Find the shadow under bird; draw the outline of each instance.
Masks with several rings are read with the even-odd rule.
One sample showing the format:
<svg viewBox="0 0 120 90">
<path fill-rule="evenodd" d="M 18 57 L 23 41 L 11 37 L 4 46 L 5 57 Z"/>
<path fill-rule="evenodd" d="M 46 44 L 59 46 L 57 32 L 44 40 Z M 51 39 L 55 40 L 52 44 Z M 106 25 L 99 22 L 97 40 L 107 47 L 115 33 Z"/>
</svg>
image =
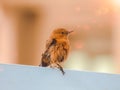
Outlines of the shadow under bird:
<svg viewBox="0 0 120 90">
<path fill-rule="evenodd" d="M 74 32 L 73 31 L 69 31 L 63 28 L 57 28 L 59 29 L 55 29 L 51 34 L 49 38 L 46 43 L 46 47 L 45 51 L 42 55 L 41 62 L 39 66 L 46 67 L 57 68 L 62 72 L 63 76 L 65 73 L 63 69 L 62 65 L 67 58 L 67 57 L 69 53 L 70 45 L 68 37 L 70 33 Z"/>
</svg>

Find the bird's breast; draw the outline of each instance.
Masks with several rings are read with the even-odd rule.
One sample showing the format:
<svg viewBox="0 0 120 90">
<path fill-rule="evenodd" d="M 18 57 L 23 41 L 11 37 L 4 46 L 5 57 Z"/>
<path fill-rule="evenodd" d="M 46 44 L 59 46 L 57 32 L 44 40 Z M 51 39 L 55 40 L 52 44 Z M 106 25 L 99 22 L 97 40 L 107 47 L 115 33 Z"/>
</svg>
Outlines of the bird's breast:
<svg viewBox="0 0 120 90">
<path fill-rule="evenodd" d="M 60 42 L 56 43 L 55 50 L 54 49 L 55 53 L 56 54 L 54 54 L 56 58 L 56 60 L 59 60 L 57 61 L 62 62 L 67 59 L 67 58 L 69 51 L 70 47 L 69 43 L 64 41 L 65 42 Z"/>
</svg>

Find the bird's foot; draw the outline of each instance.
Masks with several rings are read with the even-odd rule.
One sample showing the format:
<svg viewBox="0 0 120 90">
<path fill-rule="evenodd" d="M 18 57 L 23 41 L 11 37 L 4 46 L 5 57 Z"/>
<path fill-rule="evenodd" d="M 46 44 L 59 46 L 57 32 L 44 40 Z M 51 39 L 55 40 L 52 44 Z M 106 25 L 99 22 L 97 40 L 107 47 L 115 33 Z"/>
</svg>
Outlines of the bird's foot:
<svg viewBox="0 0 120 90">
<path fill-rule="evenodd" d="M 57 64 L 59 69 L 62 73 L 64 76 L 65 73 L 61 65 Z"/>
</svg>

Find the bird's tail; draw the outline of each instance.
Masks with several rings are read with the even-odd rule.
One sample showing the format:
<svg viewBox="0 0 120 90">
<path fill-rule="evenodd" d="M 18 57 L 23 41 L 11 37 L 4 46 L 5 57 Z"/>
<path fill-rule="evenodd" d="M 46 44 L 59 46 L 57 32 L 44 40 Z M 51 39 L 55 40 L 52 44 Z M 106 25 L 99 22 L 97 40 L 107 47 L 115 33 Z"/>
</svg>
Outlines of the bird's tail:
<svg viewBox="0 0 120 90">
<path fill-rule="evenodd" d="M 50 65 L 50 61 L 43 59 L 42 58 L 40 65 L 38 66 L 45 67 L 46 67 Z"/>
<path fill-rule="evenodd" d="M 46 67 L 50 65 L 50 56 L 48 54 L 44 53 L 43 55 L 42 53 L 41 64 L 38 66 Z"/>
<path fill-rule="evenodd" d="M 42 61 L 41 65 L 42 67 L 46 67 L 50 64 L 49 63 Z"/>
</svg>

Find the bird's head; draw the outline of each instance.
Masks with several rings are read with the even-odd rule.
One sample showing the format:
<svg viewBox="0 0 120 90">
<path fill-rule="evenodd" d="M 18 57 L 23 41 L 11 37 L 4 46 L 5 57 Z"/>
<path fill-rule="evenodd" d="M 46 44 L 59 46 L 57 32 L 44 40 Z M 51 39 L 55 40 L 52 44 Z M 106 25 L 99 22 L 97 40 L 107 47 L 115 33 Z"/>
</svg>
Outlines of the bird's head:
<svg viewBox="0 0 120 90">
<path fill-rule="evenodd" d="M 69 31 L 63 28 L 59 28 L 57 29 L 56 29 L 52 32 L 51 36 L 52 38 L 61 39 L 66 39 L 69 35 L 69 34 L 73 32 L 74 31 Z"/>
</svg>

